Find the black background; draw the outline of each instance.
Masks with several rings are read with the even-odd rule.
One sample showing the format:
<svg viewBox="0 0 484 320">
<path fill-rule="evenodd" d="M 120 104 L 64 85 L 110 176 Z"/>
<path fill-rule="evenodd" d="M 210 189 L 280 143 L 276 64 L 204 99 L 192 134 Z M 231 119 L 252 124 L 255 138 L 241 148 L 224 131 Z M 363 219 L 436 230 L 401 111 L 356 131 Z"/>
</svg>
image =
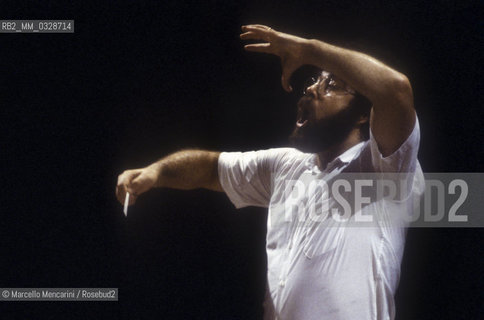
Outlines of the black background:
<svg viewBox="0 0 484 320">
<path fill-rule="evenodd" d="M 166 1 L 158 3 L 123 0 L 109 4 L 92 1 L 1 2 L 0 19 L 75 19 L 75 34 L 0 34 L 1 157 L 0 210 L 0 282 L 2 287 L 119 287 L 119 302 L 74 302 L 0 303 L 1 319 L 258 319 L 261 315 L 265 276 L 265 210 L 249 208 L 236 211 L 225 195 L 201 190 L 192 191 L 154 190 L 141 197 L 126 220 L 113 194 L 117 177 L 124 169 L 144 166 L 177 149 L 192 148 L 231 151 L 244 151 L 285 145 L 294 122 L 296 94 L 286 94 L 280 86 L 280 66 L 277 57 L 245 53 L 238 37 L 241 24 L 262 23 L 282 31 L 338 43 L 363 43 L 365 50 L 407 74 L 412 83 L 422 132 L 419 160 L 425 172 L 483 172 L 481 75 L 482 5 L 468 1 L 415 1 L 402 3 L 391 1 L 246 1 Z M 478 229 L 410 229 L 397 296 L 397 319 L 478 319 L 482 317 L 482 231 Z"/>
</svg>

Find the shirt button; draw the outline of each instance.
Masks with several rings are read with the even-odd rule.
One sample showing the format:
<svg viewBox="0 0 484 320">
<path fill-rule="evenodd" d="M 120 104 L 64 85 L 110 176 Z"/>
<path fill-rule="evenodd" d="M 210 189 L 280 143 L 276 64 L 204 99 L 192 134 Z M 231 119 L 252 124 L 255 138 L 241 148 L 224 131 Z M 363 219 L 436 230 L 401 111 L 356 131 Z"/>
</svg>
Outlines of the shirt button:
<svg viewBox="0 0 484 320">
<path fill-rule="evenodd" d="M 280 280 L 279 283 L 280 286 L 283 287 L 285 286 L 285 281 L 284 280 Z"/>
</svg>

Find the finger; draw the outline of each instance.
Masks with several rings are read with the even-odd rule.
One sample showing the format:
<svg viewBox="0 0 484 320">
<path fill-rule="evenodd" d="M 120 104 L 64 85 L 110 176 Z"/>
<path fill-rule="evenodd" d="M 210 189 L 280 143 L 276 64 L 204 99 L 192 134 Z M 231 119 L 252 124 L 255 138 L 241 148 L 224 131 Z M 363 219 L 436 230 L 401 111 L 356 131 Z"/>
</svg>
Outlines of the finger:
<svg viewBox="0 0 484 320">
<path fill-rule="evenodd" d="M 127 170 L 122 173 L 122 174 L 118 176 L 117 183 L 116 192 L 116 196 L 118 200 L 121 204 L 124 204 L 125 195 L 128 190 L 128 186 L 134 178 L 135 179 L 141 172 L 138 170 Z"/>
<path fill-rule="evenodd" d="M 132 193 L 137 193 L 137 194 L 141 193 L 140 190 L 140 189 L 142 186 L 142 175 L 140 175 L 138 176 L 132 180 L 128 186 L 128 191 Z"/>
<path fill-rule="evenodd" d="M 282 72 L 281 81 L 282 87 L 288 92 L 292 92 L 292 88 L 291 83 L 290 84 L 292 73 L 295 71 L 291 69 L 287 68 L 283 68 Z"/>
<path fill-rule="evenodd" d="M 293 91 L 292 87 L 289 83 L 289 81 L 288 81 L 286 76 L 282 75 L 281 80 L 281 84 L 282 86 L 286 92 L 291 92 Z"/>
<path fill-rule="evenodd" d="M 282 66 L 282 70 L 281 83 L 283 88 L 288 92 L 292 92 L 293 90 L 292 86 L 290 84 L 291 77 L 294 72 L 298 67 L 298 65 L 286 63 L 286 62 L 283 58 L 281 61 Z"/>
<path fill-rule="evenodd" d="M 118 185 L 116 188 L 116 196 L 118 201 L 122 204 L 124 204 L 124 200 L 126 193 L 126 186 L 124 185 Z"/>
<path fill-rule="evenodd" d="M 150 189 L 151 185 L 149 183 L 148 179 L 142 174 L 141 174 L 131 181 L 131 183 L 129 187 L 133 192 L 134 193 L 138 194 L 138 195 Z"/>
<path fill-rule="evenodd" d="M 270 38 L 274 31 L 274 30 L 268 27 L 262 26 L 260 27 L 243 27 L 242 30 L 245 33 L 249 33 L 254 35 L 255 39 L 263 39 L 269 41 Z"/>
<path fill-rule="evenodd" d="M 118 180 L 117 183 L 118 185 L 127 184 L 133 179 L 140 174 L 140 171 L 138 170 L 127 170 L 122 173 L 122 174 L 118 176 Z"/>
<path fill-rule="evenodd" d="M 259 44 L 248 44 L 244 46 L 245 50 L 253 52 L 272 53 L 271 46 L 270 48 L 270 43 L 261 43 Z"/>
<path fill-rule="evenodd" d="M 243 40 L 264 40 L 268 42 L 270 42 L 271 38 L 271 34 L 270 33 L 258 30 L 254 31 L 249 31 L 241 34 L 240 37 Z"/>
<path fill-rule="evenodd" d="M 141 173 L 141 171 L 132 171 L 130 172 L 129 172 L 123 177 L 118 185 L 123 185 L 125 186 L 125 190 L 131 192 L 130 187 L 131 189 L 132 183 L 132 181 L 139 177 Z"/>
<path fill-rule="evenodd" d="M 125 171 L 121 173 L 118 177 L 118 184 L 122 183 L 122 181 L 126 179 L 135 173 L 136 173 L 136 170 L 125 170 Z"/>
<path fill-rule="evenodd" d="M 118 176 L 116 190 L 116 196 L 118 200 L 121 204 L 124 204 L 124 199 L 126 192 L 126 182 L 127 178 L 130 174 L 130 172 L 128 171 L 126 171 L 124 172 Z"/>
<path fill-rule="evenodd" d="M 259 39 L 261 39 L 261 37 L 258 33 L 251 31 L 250 32 L 246 32 L 242 34 L 240 34 L 240 38 L 244 40 Z"/>
<path fill-rule="evenodd" d="M 266 30 L 264 31 L 273 30 L 268 26 L 267 26 L 259 24 L 248 24 L 250 25 L 246 25 L 242 26 L 242 30 L 255 30 L 253 29 L 260 30 Z"/>
</svg>

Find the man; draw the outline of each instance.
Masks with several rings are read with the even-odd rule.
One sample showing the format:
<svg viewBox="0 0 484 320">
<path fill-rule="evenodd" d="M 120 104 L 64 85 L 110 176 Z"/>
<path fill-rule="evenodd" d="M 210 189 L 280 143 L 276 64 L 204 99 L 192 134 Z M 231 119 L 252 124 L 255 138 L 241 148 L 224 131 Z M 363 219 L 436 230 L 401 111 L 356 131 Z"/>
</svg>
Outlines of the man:
<svg viewBox="0 0 484 320">
<path fill-rule="evenodd" d="M 226 153 L 192 150 L 177 152 L 145 168 L 126 171 L 119 176 L 116 193 L 122 204 L 128 191 L 131 205 L 139 195 L 154 187 L 167 187 L 181 189 L 205 188 L 226 193 L 237 208 L 251 205 L 269 207 L 266 248 L 268 257 L 267 292 L 264 306 L 266 319 L 393 319 L 395 314 L 394 295 L 397 287 L 401 260 L 403 252 L 406 224 L 403 218 L 408 212 L 408 203 L 419 197 L 423 189 L 423 176 L 417 160 L 419 128 L 413 104 L 412 88 L 406 77 L 368 55 L 334 46 L 318 40 L 310 40 L 283 33 L 262 25 L 248 25 L 242 27 L 241 39 L 260 41 L 244 46 L 247 51 L 269 53 L 279 56 L 282 64 L 282 86 L 287 91 L 293 91 L 289 81 L 293 72 L 303 65 L 312 65 L 323 70 L 317 79 L 307 87 L 298 104 L 298 117 L 291 139 L 298 149 L 286 148 L 242 153 L 238 152 Z M 379 197 L 369 201 L 359 193 L 350 213 L 332 217 L 327 213 L 338 213 L 338 206 L 345 202 L 336 196 L 340 189 L 331 189 L 330 185 L 349 172 L 365 172 L 381 175 L 398 174 L 399 180 L 392 199 Z M 349 192 L 352 185 L 343 181 L 339 186 Z M 360 224 L 360 218 L 368 224 Z"/>
</svg>

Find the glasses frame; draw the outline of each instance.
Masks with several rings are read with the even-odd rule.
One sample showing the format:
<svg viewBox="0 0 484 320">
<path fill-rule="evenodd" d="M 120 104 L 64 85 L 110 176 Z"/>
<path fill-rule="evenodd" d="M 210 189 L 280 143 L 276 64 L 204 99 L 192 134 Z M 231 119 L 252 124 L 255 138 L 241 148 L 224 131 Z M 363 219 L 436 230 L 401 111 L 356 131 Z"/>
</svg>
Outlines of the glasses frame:
<svg viewBox="0 0 484 320">
<path fill-rule="evenodd" d="M 307 89 L 313 85 L 317 84 L 316 90 L 319 96 L 324 96 L 328 95 L 332 93 L 336 95 L 346 95 L 348 94 L 355 95 L 356 91 L 346 86 L 344 90 L 332 90 L 328 91 L 328 88 L 330 88 L 330 82 L 334 80 L 333 76 L 334 75 L 330 74 L 326 76 L 321 73 L 317 78 L 314 76 L 305 81 L 303 91 L 303 95 L 307 95 Z"/>
</svg>

